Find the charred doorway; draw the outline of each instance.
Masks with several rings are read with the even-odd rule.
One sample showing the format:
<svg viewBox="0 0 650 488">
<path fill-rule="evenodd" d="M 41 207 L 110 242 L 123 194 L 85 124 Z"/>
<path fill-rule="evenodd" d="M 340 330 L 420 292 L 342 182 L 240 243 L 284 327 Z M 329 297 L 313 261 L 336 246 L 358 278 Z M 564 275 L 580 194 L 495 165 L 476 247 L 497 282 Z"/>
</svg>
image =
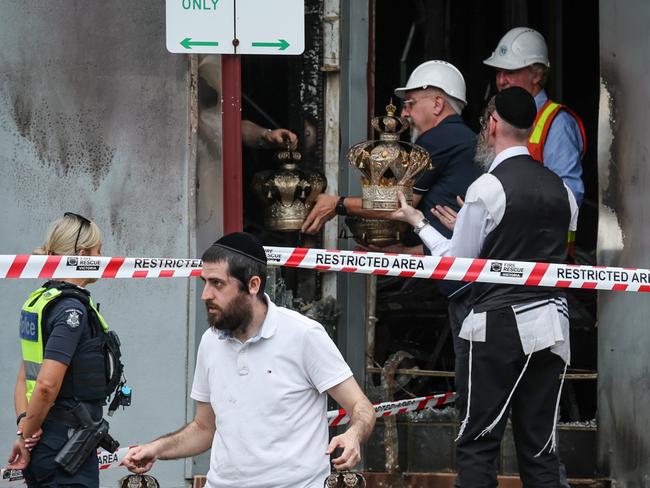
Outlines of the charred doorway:
<svg viewBox="0 0 650 488">
<path fill-rule="evenodd" d="M 597 209 L 596 135 L 599 88 L 598 2 L 534 2 L 530 0 L 485 1 L 481 0 L 405 0 L 398 4 L 384 0 L 372 0 L 369 15 L 371 28 L 368 73 L 368 119 L 383 109 L 397 86 L 403 86 L 411 70 L 426 59 L 445 59 L 459 68 L 466 79 L 469 103 L 462 116 L 475 132 L 484 103 L 494 92 L 494 72 L 482 64 L 506 30 L 516 26 L 530 26 L 542 32 L 548 43 L 552 70 L 546 87 L 550 97 L 567 104 L 583 118 L 589 146 L 582 162 L 585 198 L 581 208 L 577 240 L 577 263 L 595 264 Z M 432 285 L 421 280 L 408 285 L 404 293 L 402 280 L 382 281 L 377 288 L 375 341 L 368 358 L 367 391 L 374 401 L 382 400 L 382 370 L 389 360 L 397 369 L 395 399 L 453 390 L 454 357 L 447 325 L 446 304 Z M 266 128 L 286 127 L 298 135 L 305 168 L 323 168 L 323 75 L 321 71 L 323 6 L 320 0 L 306 0 L 306 50 L 304 56 L 286 57 L 247 56 L 242 60 L 243 118 Z M 560 451 L 571 478 L 595 478 L 596 347 L 596 293 L 571 293 L 570 298 L 572 354 L 571 375 L 562 397 Z M 398 421 L 396 438 L 399 451 L 393 465 L 401 471 L 419 472 L 450 471 L 454 465 L 453 441 L 457 428 L 454 412 L 448 411 L 436 416 L 403 417 Z M 244 229 L 263 237 L 265 243 L 284 246 L 319 245 L 319 237 L 307 242 L 296 232 L 288 233 L 269 232 L 263 225 L 262 206 L 248 185 L 256 172 L 277 167 L 272 150 L 251 146 L 244 149 Z M 287 302 L 278 302 L 307 311 L 320 296 L 318 274 L 286 269 L 282 273 Z M 384 425 L 380 422 L 365 457 L 368 469 L 385 472 L 387 458 Z M 513 475 L 517 471 L 512 442 L 505 441 L 501 458 L 500 473 Z M 337 310 L 323 306 L 316 318 L 335 327 Z M 370 311 L 367 322 L 372 324 L 374 317 Z"/>
<path fill-rule="evenodd" d="M 370 93 L 371 115 L 380 112 L 392 96 L 395 87 L 404 86 L 409 73 L 419 64 L 430 59 L 441 59 L 451 62 L 463 73 L 467 86 L 468 105 L 463 113 L 464 120 L 476 132 L 479 127 L 479 117 L 487 100 L 495 93 L 494 71 L 481 62 L 489 56 L 503 34 L 513 27 L 528 26 L 540 31 L 548 42 L 551 67 L 546 88 L 550 98 L 566 104 L 579 114 L 586 128 L 587 150 L 582 162 L 585 196 L 581 209 L 576 243 L 576 263 L 596 265 L 596 242 L 598 215 L 598 187 L 596 158 L 599 84 L 598 2 L 537 2 L 522 0 L 498 1 L 468 0 L 406 0 L 398 4 L 382 0 L 376 0 L 371 4 Z M 368 379 L 370 389 L 381 386 L 381 369 L 389 359 L 399 357 L 397 399 L 453 390 L 454 356 L 447 322 L 446 303 L 433 284 L 419 281 L 405 285 L 397 280 L 385 280 L 378 283 L 375 339 Z M 596 313 L 596 293 L 587 291 L 569 291 L 571 323 L 572 362 L 562 396 L 559 432 L 561 457 L 567 468 L 569 478 L 595 478 L 597 346 Z M 448 471 L 454 467 L 453 441 L 457 427 L 453 412 L 428 418 L 415 418 L 398 422 L 399 470 L 415 472 Z M 369 458 L 370 469 L 386 470 L 382 427 L 380 423 Z M 517 470 L 513 442 L 506 437 L 500 459 L 500 474 L 515 474 Z"/>
<path fill-rule="evenodd" d="M 242 119 L 266 129 L 286 128 L 298 136 L 299 143 L 296 149 L 301 155 L 299 166 L 303 171 L 321 171 L 323 164 L 323 107 L 322 38 L 323 0 L 305 0 L 305 52 L 299 56 L 248 55 L 242 57 Z M 317 238 L 302 235 L 297 231 L 272 231 L 264 222 L 264 204 L 254 190 L 252 183 L 256 175 L 268 170 L 277 170 L 280 165 L 275 155 L 283 149 L 260 144 L 256 141 L 244 141 L 243 160 L 244 230 L 255 234 L 267 245 L 294 247 L 299 246 L 311 247 L 317 244 Z M 319 282 L 317 273 L 302 270 L 284 269 L 277 271 L 286 300 L 284 305 L 301 309 L 317 298 Z"/>
</svg>

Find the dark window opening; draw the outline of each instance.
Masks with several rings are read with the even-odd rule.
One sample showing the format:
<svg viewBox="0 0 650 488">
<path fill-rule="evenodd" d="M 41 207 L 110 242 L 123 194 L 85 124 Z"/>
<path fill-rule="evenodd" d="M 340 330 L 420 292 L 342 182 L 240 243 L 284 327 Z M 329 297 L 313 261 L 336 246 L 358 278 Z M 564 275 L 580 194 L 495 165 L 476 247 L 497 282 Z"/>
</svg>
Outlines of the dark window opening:
<svg viewBox="0 0 650 488">
<path fill-rule="evenodd" d="M 495 93 L 494 70 L 481 62 L 489 56 L 503 34 L 513 27 L 528 26 L 540 31 L 548 43 L 551 68 L 546 86 L 549 97 L 565 104 L 579 114 L 585 125 L 588 147 L 582 162 L 585 191 L 576 240 L 576 260 L 578 264 L 596 264 L 596 251 L 598 187 L 596 158 L 599 85 L 598 3 L 510 1 L 486 2 L 481 0 L 441 1 L 408 0 L 397 5 L 391 2 L 379 1 L 374 2 L 374 98 L 375 111 L 386 105 L 396 87 L 404 86 L 411 71 L 425 60 L 440 59 L 451 62 L 462 72 L 466 82 L 468 104 L 462 115 L 466 122 L 476 133 L 479 129 L 479 117 L 489 97 Z M 447 319 L 446 300 L 440 296 L 434 284 L 419 280 L 379 279 L 376 335 L 373 361 L 379 366 L 398 351 L 407 351 L 413 358 L 402 361 L 400 368 L 415 368 L 434 372 L 454 371 L 454 356 Z M 593 477 L 595 467 L 595 435 L 584 435 L 586 429 L 595 430 L 597 343 L 596 316 L 596 292 L 569 289 L 568 294 L 571 322 L 572 378 L 565 382 L 561 403 L 560 453 L 571 477 Z M 441 374 L 437 376 L 414 376 L 395 397 L 400 398 L 454 390 L 453 378 Z M 511 443 L 503 442 L 500 473 L 516 472 Z M 446 418 L 429 432 L 432 447 L 435 439 L 450 437 Z M 401 466 L 415 466 L 420 461 L 410 460 L 409 439 L 400 448 L 408 451 Z M 372 450 L 380 459 L 372 468 L 383 471 L 382 446 L 375 445 Z M 422 441 L 421 436 L 411 433 L 412 426 L 399 434 Z M 371 385 L 380 385 L 380 374 L 370 376 Z M 445 452 L 443 457 L 453 460 L 453 452 Z"/>
</svg>

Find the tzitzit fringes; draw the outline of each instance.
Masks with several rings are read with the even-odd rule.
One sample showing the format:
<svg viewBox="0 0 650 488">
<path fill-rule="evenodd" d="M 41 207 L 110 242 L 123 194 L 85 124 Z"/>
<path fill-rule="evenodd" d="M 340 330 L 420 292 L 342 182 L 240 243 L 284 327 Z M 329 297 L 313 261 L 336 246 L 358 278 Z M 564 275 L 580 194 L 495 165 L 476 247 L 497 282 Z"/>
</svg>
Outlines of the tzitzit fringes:
<svg viewBox="0 0 650 488">
<path fill-rule="evenodd" d="M 561 378 L 560 386 L 556 400 L 555 411 L 554 411 L 552 431 L 550 437 L 542 448 L 534 457 L 539 457 L 544 451 L 546 447 L 550 445 L 549 453 L 555 452 L 557 446 L 556 439 L 556 431 L 557 421 L 559 413 L 559 407 L 563 385 L 565 379 L 566 371 L 568 366 L 568 362 L 565 362 L 564 369 Z"/>
<path fill-rule="evenodd" d="M 475 440 L 487 434 L 492 431 L 502 418 L 506 411 L 512 397 L 527 368 L 531 358 L 535 350 L 536 340 L 533 346 L 533 351 L 529 354 L 525 364 L 508 397 L 505 403 L 500 412 L 493 422 L 480 433 L 476 436 Z"/>
<path fill-rule="evenodd" d="M 467 426 L 470 416 L 471 395 L 472 385 L 472 350 L 473 352 L 472 330 L 470 330 L 470 338 L 469 361 L 469 372 L 468 387 L 467 404 L 466 413 L 465 417 L 461 423 L 459 428 L 459 432 L 455 440 L 456 443 L 462 436 Z"/>
</svg>

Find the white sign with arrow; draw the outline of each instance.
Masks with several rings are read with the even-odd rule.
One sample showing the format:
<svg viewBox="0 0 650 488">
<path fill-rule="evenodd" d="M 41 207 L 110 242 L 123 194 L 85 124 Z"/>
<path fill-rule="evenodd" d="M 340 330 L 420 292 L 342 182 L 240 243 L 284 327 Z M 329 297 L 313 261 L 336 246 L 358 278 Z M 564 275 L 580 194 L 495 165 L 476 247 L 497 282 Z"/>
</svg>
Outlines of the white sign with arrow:
<svg viewBox="0 0 650 488">
<path fill-rule="evenodd" d="M 173 53 L 259 54 L 301 54 L 304 50 L 304 0 L 166 0 L 166 31 L 167 49 Z"/>
</svg>

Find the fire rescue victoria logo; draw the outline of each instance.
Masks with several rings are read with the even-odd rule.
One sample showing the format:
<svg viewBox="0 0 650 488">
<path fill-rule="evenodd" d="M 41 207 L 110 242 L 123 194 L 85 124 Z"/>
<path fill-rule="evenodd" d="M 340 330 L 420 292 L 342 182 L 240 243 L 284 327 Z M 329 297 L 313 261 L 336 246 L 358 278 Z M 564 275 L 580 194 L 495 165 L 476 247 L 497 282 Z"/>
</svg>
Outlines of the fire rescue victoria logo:
<svg viewBox="0 0 650 488">
<path fill-rule="evenodd" d="M 90 257 L 68 257 L 66 261 L 66 265 L 70 267 L 74 267 L 78 271 L 98 271 L 100 268 L 100 260 Z"/>
<path fill-rule="evenodd" d="M 503 277 L 516 278 L 522 278 L 524 273 L 524 268 L 519 266 L 515 263 L 507 263 L 494 262 L 490 264 L 490 272 L 500 273 L 498 274 Z"/>
<path fill-rule="evenodd" d="M 281 255 L 272 251 L 268 250 L 265 250 L 266 254 L 267 262 L 270 263 L 280 263 L 281 261 Z"/>
</svg>

